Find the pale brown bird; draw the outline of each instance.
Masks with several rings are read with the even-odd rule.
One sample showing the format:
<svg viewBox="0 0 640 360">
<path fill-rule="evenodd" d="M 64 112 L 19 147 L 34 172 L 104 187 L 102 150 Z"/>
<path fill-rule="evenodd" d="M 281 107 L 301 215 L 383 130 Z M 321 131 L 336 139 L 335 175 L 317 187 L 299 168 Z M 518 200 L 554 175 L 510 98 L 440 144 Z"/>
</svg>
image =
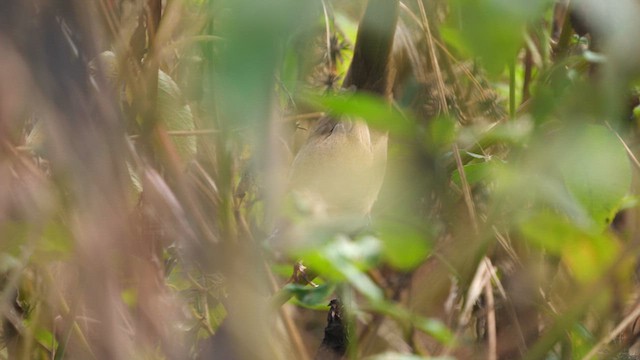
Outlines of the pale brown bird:
<svg viewBox="0 0 640 360">
<path fill-rule="evenodd" d="M 324 216 L 355 215 L 368 215 L 376 200 L 384 178 L 387 156 L 387 133 L 371 129 L 362 119 L 344 118 L 326 116 L 313 125 L 306 141 L 297 154 L 292 164 L 290 176 L 290 188 L 311 207 L 315 215 Z M 390 56 L 398 17 L 399 5 L 398 0 L 370 0 L 359 26 L 353 58 L 342 88 L 354 88 L 359 92 L 367 92 L 390 100 L 389 68 Z"/>
</svg>

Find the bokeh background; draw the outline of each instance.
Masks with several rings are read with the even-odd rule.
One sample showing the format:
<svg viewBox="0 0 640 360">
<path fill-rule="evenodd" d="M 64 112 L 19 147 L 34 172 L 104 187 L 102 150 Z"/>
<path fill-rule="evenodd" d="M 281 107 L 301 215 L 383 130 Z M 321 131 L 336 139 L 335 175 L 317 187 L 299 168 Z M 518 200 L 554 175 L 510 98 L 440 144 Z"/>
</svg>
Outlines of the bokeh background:
<svg viewBox="0 0 640 360">
<path fill-rule="evenodd" d="M 393 107 L 381 99 L 339 89 L 351 59 L 359 20 L 367 2 L 356 0 L 24 0 L 0 2 L 0 315 L 3 321 L 0 359 L 311 359 L 321 344 L 330 298 L 342 298 L 349 341 L 348 358 L 403 359 L 541 359 L 636 358 L 639 314 L 636 272 L 640 241 L 637 202 L 640 41 L 640 3 L 633 0 L 606 2 L 591 0 L 404 0 L 389 67 L 393 81 Z M 287 192 L 288 168 L 313 122 L 326 113 L 360 119 L 390 136 L 385 184 L 368 219 L 314 217 L 313 204 L 301 202 Z M 297 259 L 316 273 L 315 286 L 288 281 Z"/>
</svg>

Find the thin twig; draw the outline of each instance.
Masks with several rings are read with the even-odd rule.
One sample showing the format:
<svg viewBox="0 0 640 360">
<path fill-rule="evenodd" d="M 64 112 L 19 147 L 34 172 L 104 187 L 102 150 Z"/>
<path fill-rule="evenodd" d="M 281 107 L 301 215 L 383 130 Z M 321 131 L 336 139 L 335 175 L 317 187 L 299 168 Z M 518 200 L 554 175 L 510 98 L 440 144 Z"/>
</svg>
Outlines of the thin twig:
<svg viewBox="0 0 640 360">
<path fill-rule="evenodd" d="M 289 116 L 284 117 L 285 122 L 304 120 L 317 119 L 325 115 L 325 113 L 323 112 L 311 112 L 313 113 L 308 113 Z"/>
<path fill-rule="evenodd" d="M 461 66 L 460 69 L 469 79 L 476 88 L 481 99 L 483 100 L 487 100 L 484 89 L 482 85 L 477 79 L 473 73 L 465 66 Z M 450 52 L 442 42 L 437 39 L 433 38 L 434 44 L 450 59 L 457 64 L 461 62 Z M 417 25 L 425 32 L 424 24 L 422 24 L 420 20 L 405 4 L 401 3 L 401 7 Z"/>
<path fill-rule="evenodd" d="M 618 133 L 612 128 L 608 122 L 605 122 L 606 126 L 613 132 L 622 144 L 624 147 L 628 155 L 631 159 L 634 164 L 639 170 L 640 168 L 640 163 L 636 157 L 626 143 Z"/>
<path fill-rule="evenodd" d="M 326 0 L 321 1 L 323 9 L 325 21 L 326 40 L 327 52 L 327 59 L 329 68 L 332 72 L 334 70 L 333 63 L 332 55 L 331 36 L 331 30 L 330 19 L 327 8 Z"/>
<path fill-rule="evenodd" d="M 491 273 L 490 273 L 486 262 L 481 261 L 478 266 L 472 280 L 467 289 L 466 297 L 466 301 L 461 313 L 458 318 L 458 320 L 454 334 L 454 338 L 458 338 L 462 336 L 463 330 L 469 323 L 472 313 L 474 304 L 476 304 L 487 282 L 491 283 Z M 439 353 L 436 355 L 445 357 L 450 355 L 453 350 L 453 346 L 455 342 L 451 342 Z"/>
<path fill-rule="evenodd" d="M 516 63 L 515 59 L 511 59 L 508 66 L 509 68 L 509 114 L 510 119 L 514 119 L 516 112 Z"/>
<path fill-rule="evenodd" d="M 630 325 L 634 321 L 640 316 L 640 303 L 638 303 L 632 312 L 625 317 L 618 325 L 615 329 L 607 333 L 607 335 L 596 344 L 587 355 L 582 358 L 582 360 L 588 360 L 592 358 L 597 355 L 600 350 L 606 345 L 612 341 Z"/>
<path fill-rule="evenodd" d="M 194 130 L 178 130 L 166 131 L 166 134 L 173 137 L 199 136 L 215 134 L 220 132 L 220 130 L 214 129 L 198 129 Z M 136 139 L 140 137 L 140 135 L 130 135 L 129 138 L 132 139 Z"/>
<path fill-rule="evenodd" d="M 485 294 L 487 302 L 486 306 L 487 310 L 486 314 L 487 324 L 487 360 L 497 360 L 497 343 L 496 324 L 495 307 L 492 284 L 490 280 L 485 283 Z"/>
</svg>

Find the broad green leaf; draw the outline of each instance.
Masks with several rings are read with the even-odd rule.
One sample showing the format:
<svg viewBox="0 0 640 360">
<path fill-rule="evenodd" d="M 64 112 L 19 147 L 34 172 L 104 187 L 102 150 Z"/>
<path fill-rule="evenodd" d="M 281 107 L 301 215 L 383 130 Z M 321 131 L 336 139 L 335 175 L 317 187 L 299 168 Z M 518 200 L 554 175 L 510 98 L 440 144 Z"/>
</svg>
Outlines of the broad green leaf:
<svg viewBox="0 0 640 360">
<path fill-rule="evenodd" d="M 430 146 L 436 149 L 448 148 L 455 140 L 457 130 L 455 120 L 447 117 L 436 117 L 429 122 L 428 129 L 428 136 L 427 141 Z"/>
<path fill-rule="evenodd" d="M 386 222 L 380 228 L 380 236 L 383 246 L 383 256 L 386 262 L 397 269 L 406 270 L 410 270 L 421 264 L 429 254 L 431 249 L 431 241 L 428 230 L 410 224 L 406 224 L 398 222 Z"/>
<path fill-rule="evenodd" d="M 631 167 L 624 147 L 612 131 L 602 126 L 588 125 L 573 129 L 572 134 L 566 134 L 566 144 L 564 148 L 565 153 L 561 155 L 561 171 L 568 191 L 602 230 L 611 223 L 615 214 L 623 204 L 631 184 Z"/>
<path fill-rule="evenodd" d="M 502 72 L 506 65 L 515 58 L 518 50 L 523 45 L 523 37 L 527 24 L 540 16 L 545 7 L 551 1 L 543 0 L 455 0 L 453 4 L 453 13 L 457 15 L 451 18 L 458 20 L 457 28 L 452 26 L 448 27 L 447 38 L 452 41 L 452 45 L 458 45 L 463 51 L 467 49 L 480 58 L 489 73 L 496 75 Z M 456 30 L 460 34 L 455 34 Z"/>
<path fill-rule="evenodd" d="M 222 120 L 227 121 L 231 124 L 251 127 L 257 136 L 261 136 L 267 123 L 265 120 L 268 116 L 272 101 L 270 91 L 274 85 L 274 71 L 279 68 L 282 54 L 282 46 L 292 34 L 317 19 L 322 9 L 311 2 L 290 0 L 257 1 L 247 0 L 236 0 L 228 3 L 229 15 L 222 17 L 215 28 L 225 34 L 226 45 L 215 52 L 211 51 L 205 53 L 205 60 L 210 64 L 215 64 L 215 73 L 209 80 L 216 88 L 221 99 L 216 104 L 224 116 Z M 256 137 L 256 141 L 262 140 Z"/>
<path fill-rule="evenodd" d="M 414 128 L 412 121 L 404 114 L 384 101 L 382 98 L 366 94 L 356 93 L 342 93 L 329 96 L 321 96 L 310 94 L 305 97 L 304 101 L 321 110 L 325 110 L 334 115 L 339 115 L 353 117 L 360 119 L 381 130 L 386 130 L 400 134 L 405 135 L 411 134 Z"/>
<path fill-rule="evenodd" d="M 520 224 L 520 230 L 525 239 L 532 244 L 559 257 L 579 282 L 588 282 L 596 279 L 610 268 L 620 251 L 620 247 L 615 238 L 591 228 L 587 230 L 579 228 L 564 215 L 551 213 L 550 211 L 542 211 L 532 216 Z"/>
<path fill-rule="evenodd" d="M 465 173 L 466 179 L 469 185 L 473 185 L 491 178 L 492 173 L 493 169 L 493 162 L 489 161 L 490 162 L 485 162 L 469 164 L 463 167 Z M 455 185 L 461 186 L 461 181 L 459 172 L 456 168 L 452 174 L 451 179 Z"/>
<path fill-rule="evenodd" d="M 561 255 L 564 246 L 568 243 L 579 242 L 582 237 L 581 232 L 577 229 L 566 219 L 562 218 L 563 215 L 558 214 L 554 214 L 548 211 L 543 211 L 529 218 L 520 224 L 520 230 L 525 237 L 530 243 L 555 255 Z"/>
<path fill-rule="evenodd" d="M 380 301 L 383 297 L 383 292 L 368 276 L 365 271 L 372 267 L 376 264 L 381 252 L 380 240 L 369 236 L 353 241 L 344 236 L 336 236 L 335 238 L 327 242 L 321 246 L 306 250 L 300 254 L 303 259 L 305 265 L 321 273 L 324 277 L 336 281 L 348 281 L 352 286 L 369 299 L 373 301 Z"/>
</svg>

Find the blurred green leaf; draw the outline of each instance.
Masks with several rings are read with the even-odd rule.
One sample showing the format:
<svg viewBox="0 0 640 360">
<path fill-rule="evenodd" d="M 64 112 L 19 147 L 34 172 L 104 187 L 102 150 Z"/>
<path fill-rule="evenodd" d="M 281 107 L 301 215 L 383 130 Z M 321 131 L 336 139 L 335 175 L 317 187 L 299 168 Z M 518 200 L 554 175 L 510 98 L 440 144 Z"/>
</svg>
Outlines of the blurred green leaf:
<svg viewBox="0 0 640 360">
<path fill-rule="evenodd" d="M 592 281 L 608 270 L 615 260 L 620 251 L 620 247 L 615 238 L 593 229 L 587 230 L 579 228 L 566 217 L 560 214 L 555 214 L 548 211 L 542 211 L 520 223 L 520 230 L 527 241 L 536 246 L 560 257 L 564 263 L 571 271 L 577 280 L 584 282 Z"/>
<path fill-rule="evenodd" d="M 474 185 L 485 180 L 490 179 L 493 172 L 493 168 L 494 164 L 492 161 L 487 161 L 483 162 L 465 165 L 463 168 L 465 173 L 466 179 L 469 185 Z M 455 169 L 452 174 L 451 179 L 456 186 L 461 186 L 461 182 L 459 170 Z"/>
<path fill-rule="evenodd" d="M 227 313 L 226 309 L 223 304 L 218 302 L 214 306 L 210 307 L 209 314 L 209 326 L 214 330 L 218 329 L 223 322 L 226 317 L 227 317 Z"/>
<path fill-rule="evenodd" d="M 305 265 L 317 271 L 326 277 L 335 281 L 347 281 L 355 288 L 369 299 L 377 302 L 383 298 L 383 292 L 364 272 L 376 264 L 381 252 L 381 245 L 379 240 L 370 236 L 366 236 L 353 241 L 344 236 L 340 235 L 322 245 L 316 248 L 308 249 L 300 254 L 304 261 Z"/>
<path fill-rule="evenodd" d="M 533 122 L 530 117 L 521 117 L 514 120 L 498 123 L 489 131 L 483 134 L 481 141 L 488 144 L 502 142 L 502 143 L 513 144 L 522 146 L 528 141 L 533 132 Z"/>
<path fill-rule="evenodd" d="M 619 211 L 636 207 L 639 204 L 640 200 L 638 197 L 633 195 L 627 194 L 622 200 L 620 203 Z"/>
<path fill-rule="evenodd" d="M 308 308 L 319 309 L 326 310 L 328 299 L 332 294 L 336 288 L 335 284 L 329 283 L 321 284 L 316 287 L 311 287 L 306 285 L 302 285 L 290 283 L 285 286 L 284 290 L 294 295 L 298 301 L 298 304 Z"/>
<path fill-rule="evenodd" d="M 595 344 L 596 339 L 592 333 L 581 323 L 576 323 L 572 328 L 570 337 L 571 341 L 572 351 L 573 358 L 584 358 L 591 350 Z"/>
<path fill-rule="evenodd" d="M 455 336 L 446 325 L 437 319 L 425 318 L 414 314 L 405 308 L 395 303 L 384 301 L 379 301 L 372 304 L 373 308 L 380 313 L 391 317 L 397 320 L 402 324 L 406 326 L 410 325 L 423 332 L 433 337 L 441 343 L 445 345 L 452 345 L 455 340 Z"/>
<path fill-rule="evenodd" d="M 425 318 L 418 318 L 413 321 L 413 325 L 418 329 L 431 336 L 432 336 L 442 344 L 452 344 L 455 338 L 454 334 L 441 321 L 435 319 Z"/>
<path fill-rule="evenodd" d="M 398 222 L 385 222 L 380 227 L 380 236 L 383 246 L 383 258 L 392 266 L 401 270 L 410 270 L 422 263 L 429 254 L 432 246 L 430 235 L 427 229 L 422 228 L 409 224 Z"/>
<path fill-rule="evenodd" d="M 428 127 L 428 144 L 435 149 L 439 149 L 448 148 L 452 144 L 456 137 L 456 120 L 446 117 L 436 117 L 429 122 Z"/>
<path fill-rule="evenodd" d="M 285 106 L 288 100 L 288 93 L 294 93 L 297 89 L 299 77 L 300 67 L 300 61 L 298 53 L 293 49 L 289 49 L 289 51 L 284 55 L 280 79 L 283 85 L 286 89 L 286 94 L 287 96 L 283 96 L 286 101 L 282 101 L 283 106 Z"/>
<path fill-rule="evenodd" d="M 216 100 L 216 108 L 210 107 L 210 114 L 221 114 L 215 120 L 219 124 L 210 124 L 226 129 L 233 127 L 246 127 L 252 131 L 249 141 L 259 149 L 263 149 L 267 124 L 271 112 L 276 69 L 281 69 L 283 54 L 283 47 L 298 28 L 307 26 L 319 17 L 321 8 L 312 2 L 289 0 L 271 0 L 265 1 L 235 0 L 228 3 L 228 15 L 221 18 L 215 29 L 223 33 L 226 40 L 224 47 L 205 52 L 205 61 L 209 66 L 208 83 L 215 86 L 215 91 L 205 95 L 211 100 Z M 259 152 L 256 159 L 258 164 L 264 160 Z M 220 35 L 215 32 L 208 35 Z"/>
<path fill-rule="evenodd" d="M 564 246 L 569 242 L 579 242 L 584 234 L 573 226 L 569 221 L 560 214 L 554 214 L 548 211 L 543 211 L 531 217 L 520 224 L 520 230 L 529 242 L 555 255 L 561 255 Z"/>
<path fill-rule="evenodd" d="M 552 1 L 544 0 L 455 0 L 454 5 L 454 13 L 458 22 L 459 30 L 451 25 L 447 31 L 447 39 L 452 40 L 451 45 L 458 46 L 463 50 L 467 49 L 480 58 L 489 73 L 496 75 L 501 73 L 509 62 L 514 60 L 518 50 L 523 45 L 523 36 L 527 24 L 542 15 L 545 8 Z M 454 34 L 457 30 L 460 34 Z"/>
<path fill-rule="evenodd" d="M 561 157 L 561 169 L 567 188 L 577 202 L 581 204 L 598 226 L 602 229 L 609 225 L 622 205 L 631 185 L 631 167 L 624 147 L 612 131 L 602 126 L 589 125 L 573 128 L 571 133 L 565 135 L 566 146 L 564 146 L 565 153 Z"/>
<path fill-rule="evenodd" d="M 633 112 L 632 111 L 635 120 L 637 121 L 640 120 L 640 105 L 634 107 Z"/>
<path fill-rule="evenodd" d="M 308 94 L 302 99 L 311 105 L 321 110 L 327 110 L 330 114 L 354 117 L 360 119 L 381 130 L 387 130 L 402 135 L 410 135 L 414 129 L 415 122 L 411 121 L 409 117 L 390 105 L 383 98 L 361 93 L 347 93 L 349 92 L 326 96 L 320 96 L 312 94 Z"/>
<path fill-rule="evenodd" d="M 513 120 L 500 122 L 492 124 L 488 128 L 486 125 L 474 126 L 468 126 L 460 129 L 457 141 L 462 148 L 487 148 L 493 145 L 500 144 L 514 145 L 520 147 L 526 146 L 529 142 L 534 130 L 534 123 L 530 117 L 521 117 Z"/>
<path fill-rule="evenodd" d="M 49 331 L 45 329 L 40 326 L 36 326 L 34 332 L 34 337 L 37 342 L 48 351 L 51 352 L 58 348 L 58 343 L 56 337 Z M 33 326 L 34 324 L 30 325 Z"/>
<path fill-rule="evenodd" d="M 467 48 L 466 42 L 462 35 L 461 31 L 454 27 L 450 26 L 444 23 L 439 29 L 441 36 L 445 42 L 453 48 L 457 50 L 461 55 L 465 57 L 469 57 L 471 53 L 471 49 Z"/>
</svg>

